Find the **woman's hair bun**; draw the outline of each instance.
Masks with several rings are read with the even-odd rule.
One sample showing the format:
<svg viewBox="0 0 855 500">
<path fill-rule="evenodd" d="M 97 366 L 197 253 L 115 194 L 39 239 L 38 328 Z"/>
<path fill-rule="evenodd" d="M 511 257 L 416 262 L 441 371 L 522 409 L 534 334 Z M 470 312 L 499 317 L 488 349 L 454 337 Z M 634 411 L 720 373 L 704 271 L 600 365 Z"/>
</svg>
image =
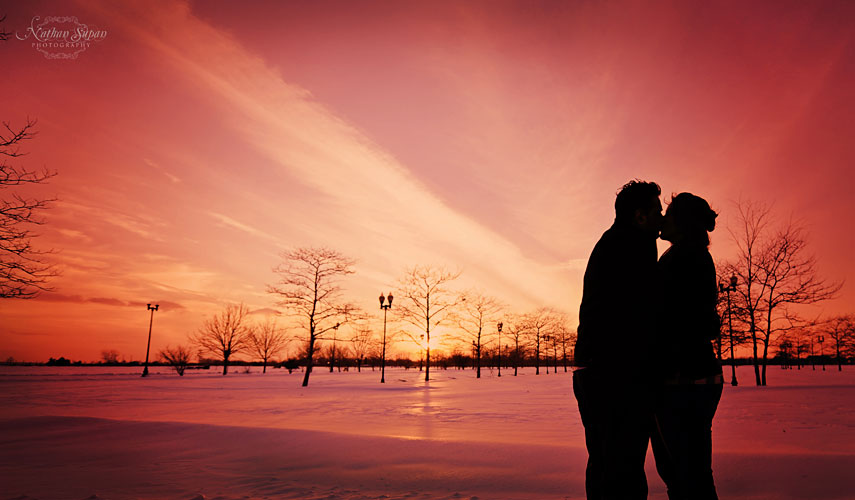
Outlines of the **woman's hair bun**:
<svg viewBox="0 0 855 500">
<path fill-rule="evenodd" d="M 705 224 L 705 228 L 707 232 L 711 232 L 715 229 L 716 225 L 716 219 L 718 215 L 715 211 L 708 207 L 707 210 L 708 210 L 707 214 L 705 218 L 706 219 Z"/>
<path fill-rule="evenodd" d="M 714 231 L 716 224 L 716 219 L 718 215 L 710 206 L 706 200 L 691 193 L 684 192 L 672 197 L 669 208 L 673 211 L 677 224 L 685 231 L 690 231 L 702 230 L 708 232 Z"/>
</svg>

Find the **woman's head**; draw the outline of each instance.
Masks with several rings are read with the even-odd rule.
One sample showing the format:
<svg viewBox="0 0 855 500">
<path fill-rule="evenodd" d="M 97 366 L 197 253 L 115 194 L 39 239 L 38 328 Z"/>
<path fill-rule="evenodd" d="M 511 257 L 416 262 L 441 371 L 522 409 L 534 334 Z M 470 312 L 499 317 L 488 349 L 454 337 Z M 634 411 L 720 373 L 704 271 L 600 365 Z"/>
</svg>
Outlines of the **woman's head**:
<svg viewBox="0 0 855 500">
<path fill-rule="evenodd" d="M 690 193 L 683 192 L 673 197 L 667 207 L 661 232 L 661 239 L 672 242 L 691 242 L 701 244 L 705 246 L 709 246 L 709 239 L 708 232 L 714 231 L 717 213 L 711 209 L 706 200 Z"/>
</svg>

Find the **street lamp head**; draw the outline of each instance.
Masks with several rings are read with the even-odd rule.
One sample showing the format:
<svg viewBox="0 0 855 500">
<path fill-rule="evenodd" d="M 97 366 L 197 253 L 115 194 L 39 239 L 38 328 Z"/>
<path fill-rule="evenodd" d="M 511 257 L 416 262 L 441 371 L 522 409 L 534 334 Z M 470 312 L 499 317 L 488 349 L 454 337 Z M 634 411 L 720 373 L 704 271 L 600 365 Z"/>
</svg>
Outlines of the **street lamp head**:
<svg viewBox="0 0 855 500">
<path fill-rule="evenodd" d="M 380 307 L 382 308 L 384 304 L 385 300 L 385 296 L 384 296 L 381 291 L 380 297 L 379 295 L 379 299 Z"/>
<path fill-rule="evenodd" d="M 389 306 L 390 307 L 392 306 L 393 296 L 391 292 L 389 292 L 387 297 Z"/>
<path fill-rule="evenodd" d="M 736 276 L 734 273 L 730 278 L 730 287 L 733 289 L 735 289 L 737 285 L 738 281 Z"/>
<path fill-rule="evenodd" d="M 159 306 L 160 305 L 156 304 L 152 307 L 152 304 L 148 303 L 150 304 L 147 304 L 147 310 L 151 310 L 156 311 L 158 310 Z"/>
<path fill-rule="evenodd" d="M 503 324 L 503 322 L 499 321 L 497 325 L 497 328 L 498 332 L 502 332 Z"/>
</svg>

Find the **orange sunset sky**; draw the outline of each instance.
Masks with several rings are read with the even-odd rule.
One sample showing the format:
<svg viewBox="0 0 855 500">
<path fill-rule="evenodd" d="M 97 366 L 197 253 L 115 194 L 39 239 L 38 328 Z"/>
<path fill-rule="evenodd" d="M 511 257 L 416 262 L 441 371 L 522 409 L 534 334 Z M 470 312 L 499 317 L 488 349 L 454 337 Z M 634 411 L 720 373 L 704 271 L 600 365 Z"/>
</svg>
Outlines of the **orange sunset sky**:
<svg viewBox="0 0 855 500">
<path fill-rule="evenodd" d="M 58 198 L 33 243 L 56 252 L 50 257 L 62 271 L 51 292 L 31 301 L 0 301 L 0 357 L 42 361 L 53 355 L 95 361 L 103 349 L 117 349 L 127 360 L 144 358 L 149 316 L 144 303 L 158 302 L 151 350 L 180 342 L 223 304 L 244 301 L 261 317 L 278 308 L 266 289 L 283 248 L 325 245 L 357 259 L 356 273 L 345 282 L 347 296 L 377 314 L 377 294 L 390 290 L 406 266 L 433 263 L 463 270 L 458 288 L 476 286 L 506 302 L 513 312 L 548 304 L 568 312 L 575 327 L 585 262 L 596 240 L 612 221 L 615 190 L 632 177 L 658 181 L 666 194 L 688 190 L 706 198 L 722 215 L 710 249 L 717 260 L 733 256 L 727 228 L 737 198 L 769 203 L 780 220 L 794 217 L 808 227 L 822 276 L 846 282 L 839 297 L 812 310 L 824 314 L 855 312 L 855 265 L 852 260 L 855 169 L 855 2 L 841 1 L 506 2 L 498 1 L 103 2 L 2 2 L 5 32 L 25 32 L 34 16 L 73 16 L 108 33 L 73 60 L 50 60 L 16 36 L 0 44 L 0 118 L 14 126 L 37 118 L 38 137 L 26 143 L 26 167 L 56 170 L 59 176 L 25 194 Z"/>
</svg>

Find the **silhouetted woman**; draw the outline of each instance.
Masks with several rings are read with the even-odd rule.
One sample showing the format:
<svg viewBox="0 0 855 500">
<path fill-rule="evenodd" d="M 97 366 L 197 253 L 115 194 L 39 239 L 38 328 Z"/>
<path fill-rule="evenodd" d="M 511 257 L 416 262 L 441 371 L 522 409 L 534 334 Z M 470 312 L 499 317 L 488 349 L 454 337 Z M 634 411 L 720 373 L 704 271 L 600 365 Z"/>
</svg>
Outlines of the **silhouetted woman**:
<svg viewBox="0 0 855 500">
<path fill-rule="evenodd" d="M 716 310 L 717 282 L 715 267 L 709 251 L 709 232 L 715 228 L 716 214 L 705 200 L 689 193 L 681 193 L 673 198 L 665 213 L 660 237 L 672 245 L 661 257 L 657 265 L 661 304 L 654 349 L 660 382 L 655 411 L 657 427 L 651 439 L 658 472 L 668 487 L 668 495 L 671 500 L 685 499 L 702 500 L 717 499 L 711 466 L 712 444 L 712 421 L 722 393 L 722 368 L 716 357 L 712 342 L 719 335 L 720 321 Z"/>
</svg>

